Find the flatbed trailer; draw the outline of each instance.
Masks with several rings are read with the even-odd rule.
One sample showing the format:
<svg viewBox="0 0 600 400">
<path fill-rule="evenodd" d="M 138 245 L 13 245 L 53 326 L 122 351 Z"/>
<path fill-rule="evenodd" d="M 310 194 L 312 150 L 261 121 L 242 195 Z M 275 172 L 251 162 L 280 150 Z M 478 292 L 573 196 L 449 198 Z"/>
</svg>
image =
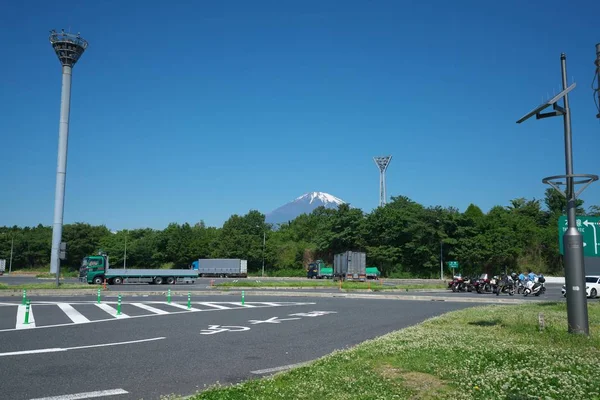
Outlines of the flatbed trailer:
<svg viewBox="0 0 600 400">
<path fill-rule="evenodd" d="M 198 272 L 190 269 L 118 269 L 110 268 L 108 256 L 104 255 L 84 257 L 80 270 L 80 281 L 90 284 L 103 284 L 106 280 L 106 283 L 116 285 L 126 283 L 174 284 L 179 283 L 194 283 L 198 278 Z"/>
</svg>

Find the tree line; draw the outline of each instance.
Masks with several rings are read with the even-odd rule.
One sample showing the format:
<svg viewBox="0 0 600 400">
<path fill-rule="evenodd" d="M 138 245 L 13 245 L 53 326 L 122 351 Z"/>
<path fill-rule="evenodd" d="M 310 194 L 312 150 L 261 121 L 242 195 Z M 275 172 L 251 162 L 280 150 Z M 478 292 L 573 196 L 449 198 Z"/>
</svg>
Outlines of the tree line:
<svg viewBox="0 0 600 400">
<path fill-rule="evenodd" d="M 193 260 L 201 258 L 239 258 L 248 260 L 249 271 L 259 271 L 264 263 L 268 275 L 294 274 L 301 275 L 309 262 L 320 258 L 331 264 L 334 254 L 348 250 L 366 251 L 368 266 L 377 266 L 386 277 L 439 277 L 440 259 L 458 261 L 462 274 L 493 273 L 531 269 L 545 274 L 563 274 L 562 258 L 558 248 L 558 217 L 565 213 L 566 201 L 556 189 L 547 189 L 543 200 L 519 198 L 512 200 L 508 206 L 495 206 L 485 213 L 473 203 L 463 212 L 451 207 L 447 208 L 439 206 L 426 207 L 404 196 L 392 197 L 389 203 L 368 213 L 345 204 L 333 210 L 321 207 L 290 222 L 276 226 L 265 223 L 265 215 L 253 209 L 245 215 L 233 215 L 219 228 L 206 226 L 202 221 L 194 225 L 172 223 L 163 230 L 149 229 L 123 230 L 113 233 L 105 226 L 95 226 L 85 223 L 66 224 L 63 228 L 63 239 L 67 244 L 67 259 L 60 264 L 70 270 L 77 270 L 83 257 L 103 251 L 110 255 L 111 265 L 150 268 L 188 268 Z M 49 268 L 52 230 L 50 226 L 39 225 L 35 227 L 0 227 L 0 259 L 9 260 L 11 243 L 14 243 L 12 270 Z M 600 207 L 592 206 L 586 211 L 578 199 L 578 215 L 600 215 Z"/>
</svg>

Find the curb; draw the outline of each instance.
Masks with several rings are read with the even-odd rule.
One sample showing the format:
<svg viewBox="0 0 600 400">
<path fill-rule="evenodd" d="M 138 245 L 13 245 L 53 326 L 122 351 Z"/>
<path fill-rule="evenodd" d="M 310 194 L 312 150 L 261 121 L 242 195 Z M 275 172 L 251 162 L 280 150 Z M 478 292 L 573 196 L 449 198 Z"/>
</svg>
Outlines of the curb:
<svg viewBox="0 0 600 400">
<path fill-rule="evenodd" d="M 467 298 L 443 296 L 409 295 L 389 294 L 345 293 L 341 292 L 337 293 L 303 293 L 267 291 L 250 291 L 245 295 L 292 297 L 310 297 L 333 298 L 368 299 L 377 300 L 381 299 L 392 300 L 427 301 L 450 302 L 489 304 L 517 304 L 538 303 L 549 302 L 546 300 L 529 300 L 509 298 Z M 97 293 L 97 290 L 60 290 L 60 294 L 55 290 L 33 290 L 27 292 L 28 296 L 74 296 L 93 295 Z M 167 291 L 131 292 L 121 292 L 121 296 L 134 297 L 161 296 L 166 295 Z M 242 291 L 214 291 L 193 291 L 192 294 L 200 296 L 212 295 L 233 296 L 231 295 L 239 296 Z M 189 291 L 183 291 L 171 290 L 171 295 L 186 297 Z M 115 292 L 103 291 L 103 297 L 118 297 L 119 293 Z M 22 291 L 14 291 L 6 295 L 13 296 L 20 296 Z"/>
</svg>

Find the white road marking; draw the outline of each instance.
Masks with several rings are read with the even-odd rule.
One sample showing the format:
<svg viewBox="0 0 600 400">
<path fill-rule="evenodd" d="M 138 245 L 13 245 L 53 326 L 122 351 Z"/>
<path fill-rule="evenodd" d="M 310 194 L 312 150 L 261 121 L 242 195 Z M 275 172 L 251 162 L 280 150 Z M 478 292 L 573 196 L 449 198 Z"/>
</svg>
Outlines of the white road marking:
<svg viewBox="0 0 600 400">
<path fill-rule="evenodd" d="M 26 305 L 18 305 L 16 320 L 16 324 L 15 329 L 26 329 L 35 328 L 35 321 L 33 313 L 33 306 L 30 305 L 29 315 L 28 320 L 28 324 L 24 323 L 25 319 L 26 309 Z"/>
<path fill-rule="evenodd" d="M 121 313 L 120 315 L 117 315 L 117 310 L 109 305 L 104 303 L 98 304 L 94 304 L 99 308 L 116 318 L 129 318 L 129 316 L 125 314 Z"/>
<path fill-rule="evenodd" d="M 311 362 L 302 362 L 304 363 L 291 364 L 272 368 L 253 371 L 250 372 L 253 374 L 265 374 L 282 371 L 300 367 L 304 366 L 310 363 Z"/>
<path fill-rule="evenodd" d="M 4 353 L 0 353 L 0 357 L 7 356 L 24 355 L 46 353 L 59 352 L 63 352 L 73 350 L 85 349 L 101 347 L 106 347 L 122 345 L 140 343 L 161 340 L 166 339 L 166 337 L 158 337 L 156 338 L 144 339 L 131 341 L 111 343 L 93 345 L 81 346 L 66 348 L 51 348 L 30 350 L 11 352 Z"/>
<path fill-rule="evenodd" d="M 106 390 L 74 394 L 57 396 L 40 398 L 30 399 L 31 400 L 77 400 L 84 399 L 101 397 L 118 395 L 123 394 L 127 394 L 130 393 L 122 389 L 114 389 L 112 390 Z"/>
<path fill-rule="evenodd" d="M 81 324 L 117 321 L 119 319 L 113 317 L 104 319 L 91 320 L 77 324 L 71 322 L 47 325 L 36 325 L 34 329 L 51 328 L 80 325 Z M 214 309 L 197 309 L 193 308 L 192 311 L 211 312 L 227 310 L 241 309 L 222 306 L 211 302 L 207 303 L 194 303 L 197 304 L 204 304 L 209 306 L 213 304 Z M 289 306 L 315 305 L 315 302 L 308 302 L 304 303 L 298 302 L 261 303 L 260 303 L 256 302 L 253 304 L 264 304 L 270 306 L 280 306 L 278 307 Z M 176 314 L 190 313 L 186 306 L 175 306 L 182 309 L 182 311 L 178 311 L 168 312 L 168 314 L 178 315 Z M 69 302 L 69 304 L 88 305 L 97 305 L 97 301 L 81 301 L 77 302 Z M 154 317 L 163 314 L 146 314 L 142 315 L 127 316 L 131 319 L 136 318 Z M 63 302 L 35 302 L 36 307 L 42 305 L 44 306 L 57 305 Z M 146 304 L 167 304 L 166 302 L 160 301 L 147 301 Z M 9 328 L 7 329 L 0 329 L 0 333 L 17 330 L 19 328 Z M 19 306 L 19 304 L 0 303 L 9 306 Z M 116 304 L 116 302 L 105 302 L 107 303 Z M 124 304 L 131 304 L 129 303 L 121 303 Z"/>
<path fill-rule="evenodd" d="M 228 310 L 232 308 L 225 306 L 218 304 L 210 302 L 201 302 L 199 304 L 218 309 L 226 309 Z"/>
<path fill-rule="evenodd" d="M 131 303 L 131 305 L 138 307 L 156 314 L 169 314 L 169 312 L 144 304 L 140 303 Z"/>
<path fill-rule="evenodd" d="M 69 304 L 67 303 L 58 303 L 57 305 L 73 322 L 74 323 L 85 323 L 90 321 L 78 311 Z"/>
<path fill-rule="evenodd" d="M 238 307 L 251 308 L 255 308 L 258 306 L 254 305 L 248 303 L 244 303 L 242 306 L 241 302 L 228 302 L 225 304 L 230 304 Z"/>
<path fill-rule="evenodd" d="M 166 303 L 161 303 L 164 304 L 189 311 L 202 311 L 202 310 L 195 308 L 192 307 L 188 309 L 187 305 L 183 305 L 176 303 L 168 303 L 164 302 Z"/>
</svg>

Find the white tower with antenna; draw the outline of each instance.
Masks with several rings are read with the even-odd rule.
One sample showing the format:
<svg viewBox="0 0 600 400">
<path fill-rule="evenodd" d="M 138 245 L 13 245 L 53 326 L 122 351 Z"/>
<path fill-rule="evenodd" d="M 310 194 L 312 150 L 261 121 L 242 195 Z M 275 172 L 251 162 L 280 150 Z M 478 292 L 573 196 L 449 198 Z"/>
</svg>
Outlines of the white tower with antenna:
<svg viewBox="0 0 600 400">
<path fill-rule="evenodd" d="M 380 172 L 380 191 L 379 189 L 380 195 L 379 206 L 385 206 L 387 197 L 386 188 L 385 173 L 389 164 L 391 160 L 392 156 L 386 156 L 372 157 L 378 167 Z"/>
</svg>

